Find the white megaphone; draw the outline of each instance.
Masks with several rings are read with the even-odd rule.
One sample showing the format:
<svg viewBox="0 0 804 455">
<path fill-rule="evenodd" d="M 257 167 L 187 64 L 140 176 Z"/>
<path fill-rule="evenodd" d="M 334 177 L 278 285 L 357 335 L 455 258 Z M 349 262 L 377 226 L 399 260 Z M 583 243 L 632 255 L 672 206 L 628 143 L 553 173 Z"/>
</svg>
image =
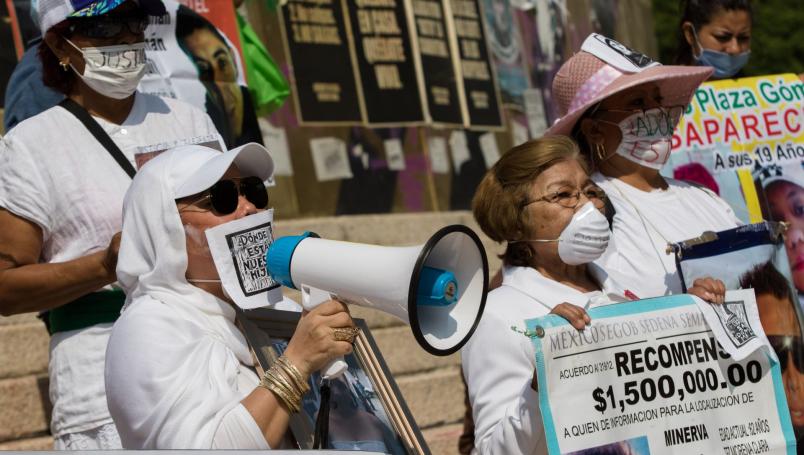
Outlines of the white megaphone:
<svg viewBox="0 0 804 455">
<path fill-rule="evenodd" d="M 407 247 L 390 247 L 321 239 L 314 233 L 306 232 L 299 236 L 287 236 L 276 239 L 266 252 L 266 264 L 273 279 L 285 286 L 302 291 L 302 304 L 307 311 L 332 298 L 351 304 L 374 308 L 393 315 L 409 324 L 419 345 L 431 354 L 442 356 L 454 353 L 466 343 L 478 324 L 484 308 L 488 286 L 488 264 L 486 254 L 478 237 L 468 226 L 452 225 L 440 229 L 424 245 Z M 335 378 L 345 371 L 346 363 L 340 358 L 321 370 L 324 378 Z"/>
</svg>

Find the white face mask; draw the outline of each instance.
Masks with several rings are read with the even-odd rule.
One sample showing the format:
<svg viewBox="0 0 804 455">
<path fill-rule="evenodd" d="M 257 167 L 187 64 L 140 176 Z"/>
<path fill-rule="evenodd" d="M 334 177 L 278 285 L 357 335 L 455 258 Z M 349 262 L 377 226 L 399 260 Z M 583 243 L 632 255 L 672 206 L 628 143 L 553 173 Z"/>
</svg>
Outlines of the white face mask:
<svg viewBox="0 0 804 455">
<path fill-rule="evenodd" d="M 82 54 L 85 64 L 83 74 L 78 73 L 74 66 L 70 65 L 86 84 L 96 92 L 107 97 L 115 99 L 124 99 L 132 95 L 146 71 L 145 42 L 128 45 L 121 45 L 97 47 L 80 48 L 66 38 L 64 39 Z"/>
<path fill-rule="evenodd" d="M 562 261 L 569 265 L 579 265 L 589 263 L 599 258 L 607 248 L 610 236 L 609 224 L 606 218 L 590 201 L 574 214 L 568 225 L 562 231 L 558 239 L 541 240 L 543 239 L 529 240 L 533 242 L 558 242 L 558 254 Z"/>
<path fill-rule="evenodd" d="M 680 119 L 681 109 L 676 107 L 671 112 L 663 108 L 656 108 L 636 113 L 624 119 L 617 125 L 622 133 L 622 139 L 615 152 L 625 158 L 640 165 L 659 170 L 668 161 L 671 151 L 671 140 L 673 132 Z"/>
</svg>

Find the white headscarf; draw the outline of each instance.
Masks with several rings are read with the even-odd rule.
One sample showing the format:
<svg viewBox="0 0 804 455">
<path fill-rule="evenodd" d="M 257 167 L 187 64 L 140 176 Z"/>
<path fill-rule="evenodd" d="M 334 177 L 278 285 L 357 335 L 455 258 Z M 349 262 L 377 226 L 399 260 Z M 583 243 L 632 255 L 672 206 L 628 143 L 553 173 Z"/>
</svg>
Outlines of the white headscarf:
<svg viewBox="0 0 804 455">
<path fill-rule="evenodd" d="M 235 312 L 233 306 L 186 282 L 187 256 L 185 246 L 185 232 L 175 204 L 176 189 L 210 157 L 221 152 L 195 146 L 170 150 L 153 159 L 137 173 L 124 201 L 122 238 L 116 276 L 128 296 L 121 316 L 115 325 L 108 345 L 105 378 L 109 408 L 125 448 L 148 449 L 209 449 L 221 419 L 252 390 L 238 390 L 237 379 L 241 365 L 251 365 L 252 361 L 246 340 L 234 324 Z"/>
</svg>

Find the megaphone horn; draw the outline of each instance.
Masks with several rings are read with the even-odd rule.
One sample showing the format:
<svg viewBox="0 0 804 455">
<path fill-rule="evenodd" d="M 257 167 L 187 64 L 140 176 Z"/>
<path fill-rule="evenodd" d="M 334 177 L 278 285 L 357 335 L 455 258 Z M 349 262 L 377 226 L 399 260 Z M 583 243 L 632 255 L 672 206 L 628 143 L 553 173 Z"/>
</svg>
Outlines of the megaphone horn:
<svg viewBox="0 0 804 455">
<path fill-rule="evenodd" d="M 301 290 L 303 294 L 303 306 L 309 310 L 327 298 L 308 298 L 316 290 L 326 291 L 324 295 L 352 304 L 374 308 L 392 314 L 410 325 L 415 338 L 421 347 L 431 354 L 442 356 L 456 352 L 468 341 L 478 324 L 484 308 L 488 286 L 488 261 L 480 239 L 471 229 L 463 225 L 450 225 L 439 230 L 423 245 L 408 247 L 390 247 L 322 239 L 312 233 L 278 238 L 271 245 L 266 254 L 267 267 L 273 279 L 285 286 Z"/>
</svg>

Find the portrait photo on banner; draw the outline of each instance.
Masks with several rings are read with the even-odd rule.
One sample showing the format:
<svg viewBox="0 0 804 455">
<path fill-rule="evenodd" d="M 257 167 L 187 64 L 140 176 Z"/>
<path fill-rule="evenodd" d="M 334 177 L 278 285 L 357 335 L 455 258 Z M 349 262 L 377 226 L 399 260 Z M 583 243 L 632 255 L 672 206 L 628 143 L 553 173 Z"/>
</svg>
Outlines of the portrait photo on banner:
<svg viewBox="0 0 804 455">
<path fill-rule="evenodd" d="M 685 291 L 698 278 L 709 276 L 722 280 L 728 289 L 753 289 L 760 321 L 769 342 L 778 358 L 792 424 L 798 441 L 804 435 L 804 359 L 802 312 L 795 287 L 795 270 L 792 276 L 788 264 L 785 236 L 789 236 L 785 225 L 777 222 L 764 222 L 715 233 L 707 233 L 699 237 L 674 244 L 673 248 L 679 273 L 683 278 Z M 726 302 L 714 309 L 724 326 L 736 326 L 747 317 L 743 302 Z"/>
<path fill-rule="evenodd" d="M 745 223 L 755 223 L 765 220 L 785 222 L 789 226 L 784 234 L 787 265 L 778 265 L 785 274 L 790 273 L 798 295 L 793 297 L 804 305 L 804 227 L 804 126 L 801 113 L 804 109 L 804 83 L 793 73 L 708 82 L 701 85 L 678 125 L 672 140 L 673 152 L 662 172 L 665 176 L 697 184 L 726 200 L 739 218 Z"/>
</svg>

